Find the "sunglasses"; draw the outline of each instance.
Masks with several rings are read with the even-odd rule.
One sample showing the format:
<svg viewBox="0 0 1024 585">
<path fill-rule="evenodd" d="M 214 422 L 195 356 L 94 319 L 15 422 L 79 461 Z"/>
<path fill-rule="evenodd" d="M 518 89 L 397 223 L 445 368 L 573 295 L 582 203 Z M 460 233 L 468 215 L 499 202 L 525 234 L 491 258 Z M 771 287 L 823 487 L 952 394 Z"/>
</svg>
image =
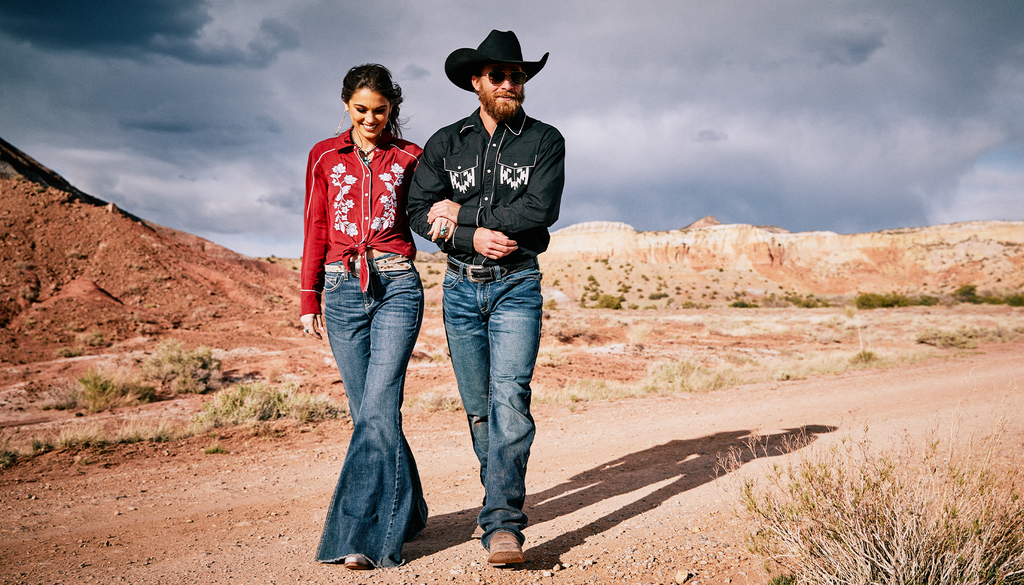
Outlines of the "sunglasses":
<svg viewBox="0 0 1024 585">
<path fill-rule="evenodd" d="M 507 72 L 499 70 L 492 70 L 487 75 L 488 78 L 493 85 L 500 86 L 508 77 L 513 85 L 522 85 L 528 80 L 528 75 L 522 71 L 515 71 Z"/>
</svg>

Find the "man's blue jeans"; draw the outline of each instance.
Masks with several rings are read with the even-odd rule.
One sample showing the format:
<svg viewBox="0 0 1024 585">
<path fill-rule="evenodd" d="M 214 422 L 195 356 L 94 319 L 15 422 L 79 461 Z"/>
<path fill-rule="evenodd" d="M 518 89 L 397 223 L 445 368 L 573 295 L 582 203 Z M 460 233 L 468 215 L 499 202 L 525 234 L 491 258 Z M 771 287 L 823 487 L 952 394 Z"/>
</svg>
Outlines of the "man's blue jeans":
<svg viewBox="0 0 1024 585">
<path fill-rule="evenodd" d="M 535 432 L 535 425 L 530 410 L 532 378 L 539 347 L 542 313 L 541 274 L 538 268 L 531 268 L 488 282 L 473 282 L 450 269 L 446 272 L 444 283 L 444 321 L 454 369 L 462 401 L 468 417 L 474 449 L 480 463 L 480 477 L 485 490 L 484 504 L 477 520 L 485 532 L 482 541 L 487 548 L 494 531 L 509 531 L 522 543 L 527 517 L 523 512 L 527 464 Z"/>
<path fill-rule="evenodd" d="M 320 562 L 340 562 L 350 554 L 364 554 L 377 566 L 389 567 L 401 564 L 402 543 L 413 539 L 425 526 L 427 510 L 414 458 L 402 431 L 401 409 L 407 365 L 420 328 L 423 312 L 423 292 L 418 273 L 411 269 L 379 273 L 371 268 L 368 292 L 362 293 L 358 277 L 345 273 L 326 273 L 324 320 L 334 356 L 341 374 L 354 427 L 347 453 L 328 512 L 316 557 Z"/>
</svg>

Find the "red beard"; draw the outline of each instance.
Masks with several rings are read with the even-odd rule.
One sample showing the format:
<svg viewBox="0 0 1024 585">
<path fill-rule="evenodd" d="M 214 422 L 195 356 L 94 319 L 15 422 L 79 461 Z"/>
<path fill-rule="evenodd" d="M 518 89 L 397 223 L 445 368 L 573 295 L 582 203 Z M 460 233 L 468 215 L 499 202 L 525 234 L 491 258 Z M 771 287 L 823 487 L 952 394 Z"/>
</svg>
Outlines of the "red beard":
<svg viewBox="0 0 1024 585">
<path fill-rule="evenodd" d="M 483 91 L 478 94 L 480 98 L 481 106 L 486 113 L 498 123 L 504 123 L 511 119 L 518 111 L 525 99 L 525 93 L 521 88 L 520 91 L 499 91 L 495 92 Z M 513 99 L 510 101 L 498 102 L 497 97 L 508 97 Z"/>
</svg>

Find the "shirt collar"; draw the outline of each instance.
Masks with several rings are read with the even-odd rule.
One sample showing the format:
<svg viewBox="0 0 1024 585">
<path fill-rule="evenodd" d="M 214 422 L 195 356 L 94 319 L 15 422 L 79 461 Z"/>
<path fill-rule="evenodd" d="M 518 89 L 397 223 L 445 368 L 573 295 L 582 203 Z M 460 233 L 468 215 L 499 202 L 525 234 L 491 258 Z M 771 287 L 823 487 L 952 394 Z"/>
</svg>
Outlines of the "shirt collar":
<svg viewBox="0 0 1024 585">
<path fill-rule="evenodd" d="M 521 106 L 513 118 L 504 124 L 511 132 L 517 136 L 521 134 L 525 126 L 526 116 L 523 108 Z M 481 108 L 478 107 L 470 117 L 468 117 L 459 131 L 460 135 L 473 128 L 477 127 L 482 130 L 484 126 L 480 116 Z"/>
<path fill-rule="evenodd" d="M 354 149 L 355 145 L 351 137 L 352 132 L 352 128 L 350 128 L 338 136 L 342 143 L 338 151 L 350 151 Z M 383 131 L 378 138 L 377 148 L 382 149 L 395 140 L 397 138 L 388 131 Z"/>
</svg>

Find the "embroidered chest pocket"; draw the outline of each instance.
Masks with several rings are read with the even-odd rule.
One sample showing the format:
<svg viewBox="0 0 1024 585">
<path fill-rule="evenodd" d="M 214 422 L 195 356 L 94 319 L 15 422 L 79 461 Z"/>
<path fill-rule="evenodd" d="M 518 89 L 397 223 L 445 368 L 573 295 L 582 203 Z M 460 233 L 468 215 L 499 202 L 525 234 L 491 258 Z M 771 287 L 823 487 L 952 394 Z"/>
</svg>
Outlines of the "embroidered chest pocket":
<svg viewBox="0 0 1024 585">
<path fill-rule="evenodd" d="M 518 190 L 528 184 L 530 174 L 532 169 L 536 165 L 537 155 L 533 154 L 505 153 L 501 153 L 498 158 L 499 178 L 499 184 L 513 191 Z"/>
<path fill-rule="evenodd" d="M 471 155 L 473 156 L 452 156 L 444 158 L 444 170 L 448 172 L 453 190 L 465 195 L 476 185 L 475 175 L 479 162 L 479 156 Z"/>
</svg>

